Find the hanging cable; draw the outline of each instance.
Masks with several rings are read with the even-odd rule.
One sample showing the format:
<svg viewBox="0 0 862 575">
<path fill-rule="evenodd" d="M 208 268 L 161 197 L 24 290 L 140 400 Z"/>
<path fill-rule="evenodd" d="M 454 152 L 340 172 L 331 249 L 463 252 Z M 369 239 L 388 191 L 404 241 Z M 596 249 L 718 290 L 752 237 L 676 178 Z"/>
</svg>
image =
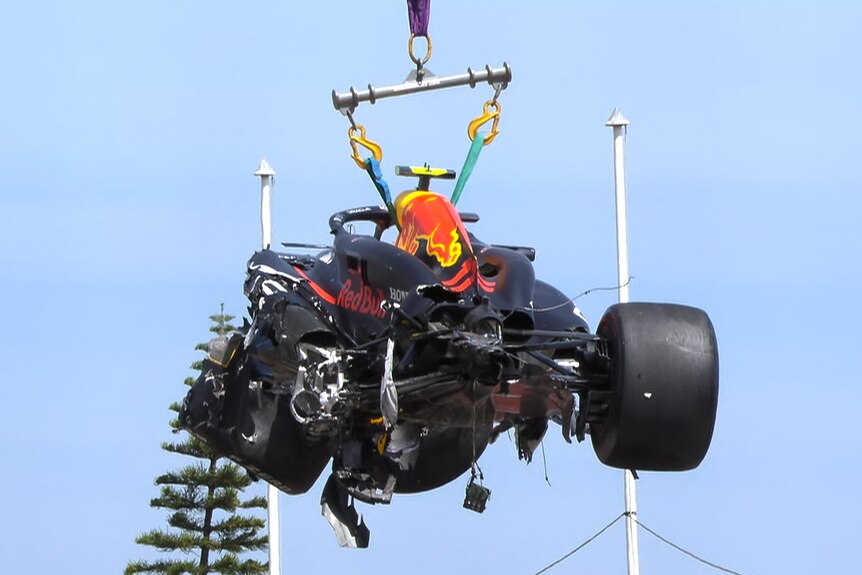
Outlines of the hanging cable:
<svg viewBox="0 0 862 575">
<path fill-rule="evenodd" d="M 743 575 L 742 573 L 723 567 L 704 559 L 674 543 L 668 540 L 645 525 L 635 517 L 634 518 L 635 522 L 646 531 L 664 543 L 700 562 L 717 570 L 734 575 Z"/>
<path fill-rule="evenodd" d="M 471 393 L 472 413 L 471 421 L 472 431 L 472 448 L 471 471 L 475 479 L 476 453 L 476 443 L 475 439 L 476 435 L 476 405 L 475 398 L 476 382 L 475 379 L 472 383 Z"/>
<path fill-rule="evenodd" d="M 565 555 L 536 572 L 534 575 L 540 575 L 546 572 L 580 550 L 600 536 L 612 526 L 625 516 L 625 513 L 621 513 L 614 519 L 593 535 L 582 543 L 573 549 Z"/>
<path fill-rule="evenodd" d="M 471 400 L 473 404 L 472 411 L 472 450 L 471 477 L 466 488 L 463 506 L 465 508 L 480 513 L 484 511 L 488 500 L 491 494 L 491 490 L 484 486 L 484 476 L 481 469 L 478 464 L 476 451 L 476 381 L 474 380 L 472 385 L 471 396 Z M 475 483 L 478 477 L 479 483 Z"/>
<path fill-rule="evenodd" d="M 595 291 L 616 291 L 624 287 L 629 285 L 634 278 L 634 276 L 629 276 L 628 280 L 625 283 L 618 286 L 608 287 L 598 287 L 589 289 L 567 300 L 553 306 L 542 308 L 533 308 L 529 311 L 536 312 L 547 312 L 552 311 L 573 303 L 574 301 Z"/>
<path fill-rule="evenodd" d="M 544 472 L 544 478 L 549 487 L 552 487 L 548 474 L 547 462 L 544 444 L 543 440 L 540 442 L 542 453 Z"/>
</svg>

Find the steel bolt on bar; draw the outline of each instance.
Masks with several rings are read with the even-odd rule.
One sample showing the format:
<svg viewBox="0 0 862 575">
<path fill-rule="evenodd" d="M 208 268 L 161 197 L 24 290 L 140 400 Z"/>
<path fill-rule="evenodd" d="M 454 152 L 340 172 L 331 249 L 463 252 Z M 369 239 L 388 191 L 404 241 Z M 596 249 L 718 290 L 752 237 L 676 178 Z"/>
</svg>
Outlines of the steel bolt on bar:
<svg viewBox="0 0 862 575">
<path fill-rule="evenodd" d="M 442 77 L 426 75 L 422 82 L 409 81 L 396 85 L 380 87 L 375 87 L 369 84 L 367 90 L 357 90 L 352 87 L 347 92 L 339 93 L 332 91 L 332 99 L 334 107 L 338 110 L 344 112 L 353 110 L 361 103 L 366 101 L 374 104 L 377 100 L 414 93 L 467 85 L 473 88 L 479 83 L 485 82 L 500 89 L 505 89 L 512 78 L 512 69 L 505 61 L 501 68 L 492 68 L 488 66 L 481 70 L 475 71 L 468 67 L 466 73 Z"/>
</svg>

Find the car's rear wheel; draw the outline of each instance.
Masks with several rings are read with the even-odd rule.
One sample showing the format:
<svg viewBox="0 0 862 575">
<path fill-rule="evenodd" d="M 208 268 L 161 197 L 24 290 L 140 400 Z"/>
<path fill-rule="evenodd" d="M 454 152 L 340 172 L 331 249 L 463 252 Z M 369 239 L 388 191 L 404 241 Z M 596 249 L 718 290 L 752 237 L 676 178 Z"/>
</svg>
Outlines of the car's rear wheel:
<svg viewBox="0 0 862 575">
<path fill-rule="evenodd" d="M 590 424 L 592 445 L 601 462 L 614 467 L 645 470 L 678 471 L 692 469 L 699 465 L 709 448 L 714 428 L 718 394 L 718 351 L 714 329 L 706 313 L 696 308 L 671 304 L 628 303 L 611 306 L 601 320 L 597 332 L 608 344 L 610 385 L 612 389 L 605 412 Z"/>
</svg>

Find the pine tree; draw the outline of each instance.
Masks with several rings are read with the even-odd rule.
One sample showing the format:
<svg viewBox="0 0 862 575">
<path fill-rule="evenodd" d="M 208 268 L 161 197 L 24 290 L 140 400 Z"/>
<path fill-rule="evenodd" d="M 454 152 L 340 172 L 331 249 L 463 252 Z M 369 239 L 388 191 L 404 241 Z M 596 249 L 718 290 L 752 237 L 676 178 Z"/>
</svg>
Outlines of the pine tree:
<svg viewBox="0 0 862 575">
<path fill-rule="evenodd" d="M 160 495 L 150 501 L 150 507 L 169 510 L 168 524 L 172 529 L 167 530 L 159 529 L 148 531 L 135 539 L 138 544 L 154 547 L 164 552 L 183 553 L 184 558 L 166 558 L 150 562 L 140 561 L 128 562 L 124 575 L 147 573 L 172 575 L 220 573 L 224 575 L 252 575 L 266 573 L 269 565 L 253 559 L 240 559 L 242 553 L 267 549 L 267 536 L 259 533 L 265 524 L 262 518 L 236 512 L 240 510 L 265 509 L 267 505 L 265 497 L 253 497 L 242 502 L 239 495 L 248 487 L 252 480 L 242 468 L 223 459 L 203 442 L 190 435 L 182 442 L 163 442 L 162 449 L 172 453 L 197 458 L 200 462 L 158 476 L 154 483 L 160 487 Z M 221 337 L 236 329 L 230 323 L 234 316 L 224 314 L 223 303 L 220 313 L 209 317 L 213 324 L 209 330 Z M 200 373 L 203 361 L 196 361 L 190 367 Z M 175 414 L 179 414 L 180 404 L 176 402 L 169 407 Z M 175 433 L 179 430 L 176 416 L 170 424 Z M 197 344 L 196 350 L 208 351 L 208 344 Z M 194 385 L 195 377 L 189 377 L 184 382 L 186 386 Z"/>
</svg>

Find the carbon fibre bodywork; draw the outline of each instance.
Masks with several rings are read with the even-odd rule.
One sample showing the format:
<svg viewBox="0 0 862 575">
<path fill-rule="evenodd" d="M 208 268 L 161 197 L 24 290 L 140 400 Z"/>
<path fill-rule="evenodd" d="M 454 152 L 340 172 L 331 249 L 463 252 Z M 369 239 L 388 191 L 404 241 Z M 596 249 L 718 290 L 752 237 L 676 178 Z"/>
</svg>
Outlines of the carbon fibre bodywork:
<svg viewBox="0 0 862 575">
<path fill-rule="evenodd" d="M 201 376 L 185 400 L 180 422 L 187 430 L 288 494 L 308 492 L 330 461 L 333 472 L 323 492 L 323 510 L 343 545 L 367 546 L 369 534 L 350 501 L 351 497 L 369 503 L 388 503 L 394 493 L 424 492 L 450 482 L 474 467 L 487 445 L 501 431 L 513 428 L 520 457 L 529 461 L 552 419 L 561 425 L 564 438 L 584 439 L 590 425 L 601 426 L 620 391 L 614 389 L 608 339 L 592 333 L 579 310 L 564 293 L 534 277 L 532 248 L 487 245 L 471 235 L 464 225 L 479 220 L 474 214 L 457 214 L 445 198 L 422 196 L 421 201 L 435 210 L 433 226 L 405 221 L 396 246 L 381 240 L 382 231 L 394 224 L 388 209 L 367 206 L 337 213 L 329 221 L 334 243 L 311 256 L 304 249 L 286 253 L 264 250 L 250 257 L 245 287 L 251 321 L 238 333 L 213 343 Z M 359 220 L 375 224 L 374 235 L 355 234 L 348 225 Z M 708 447 L 709 437 L 698 456 L 689 457 L 681 468 L 696 467 Z"/>
</svg>

